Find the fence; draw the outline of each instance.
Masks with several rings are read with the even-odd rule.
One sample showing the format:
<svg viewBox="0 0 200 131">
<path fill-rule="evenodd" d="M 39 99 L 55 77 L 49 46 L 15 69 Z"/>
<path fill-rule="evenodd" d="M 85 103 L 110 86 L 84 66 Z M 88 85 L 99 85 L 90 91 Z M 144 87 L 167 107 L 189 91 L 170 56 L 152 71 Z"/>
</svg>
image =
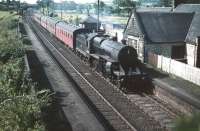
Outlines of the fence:
<svg viewBox="0 0 200 131">
<path fill-rule="evenodd" d="M 169 58 L 167 58 L 163 56 L 154 54 L 150 52 L 148 54 L 148 63 L 166 72 L 177 76 L 194 83 L 198 85 L 200 85 L 200 69 L 180 62 Z"/>
</svg>

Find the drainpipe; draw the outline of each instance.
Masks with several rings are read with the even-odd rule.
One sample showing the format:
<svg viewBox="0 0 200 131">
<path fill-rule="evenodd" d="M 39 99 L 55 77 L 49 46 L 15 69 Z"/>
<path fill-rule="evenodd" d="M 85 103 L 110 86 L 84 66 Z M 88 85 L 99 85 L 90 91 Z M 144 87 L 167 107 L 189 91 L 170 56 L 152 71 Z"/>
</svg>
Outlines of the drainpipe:
<svg viewBox="0 0 200 131">
<path fill-rule="evenodd" d="M 199 57 L 200 53 L 200 46 L 199 48 L 200 44 L 200 37 L 199 35 L 196 39 L 196 43 L 195 54 L 195 65 L 196 67 L 200 67 L 200 55 Z"/>
</svg>

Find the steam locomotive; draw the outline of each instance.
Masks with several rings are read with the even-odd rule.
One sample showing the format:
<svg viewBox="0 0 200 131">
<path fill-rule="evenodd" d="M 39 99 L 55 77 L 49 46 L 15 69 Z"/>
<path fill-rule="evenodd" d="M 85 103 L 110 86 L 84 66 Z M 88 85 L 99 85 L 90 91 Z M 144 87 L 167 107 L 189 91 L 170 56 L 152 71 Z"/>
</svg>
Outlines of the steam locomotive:
<svg viewBox="0 0 200 131">
<path fill-rule="evenodd" d="M 33 13 L 32 18 L 39 24 L 47 30 L 61 41 L 70 48 L 74 50 L 78 54 L 86 60 L 87 60 L 90 66 L 97 71 L 107 78 L 108 78 L 114 83 L 119 84 L 119 87 L 123 89 L 132 88 L 142 88 L 141 85 L 142 83 L 143 85 L 147 75 L 143 71 L 143 65 L 138 58 L 136 50 L 132 47 L 118 42 L 114 40 L 109 36 L 103 33 L 94 33 L 91 29 L 83 28 L 66 23 L 47 16 L 43 16 L 42 14 L 37 13 Z"/>
</svg>

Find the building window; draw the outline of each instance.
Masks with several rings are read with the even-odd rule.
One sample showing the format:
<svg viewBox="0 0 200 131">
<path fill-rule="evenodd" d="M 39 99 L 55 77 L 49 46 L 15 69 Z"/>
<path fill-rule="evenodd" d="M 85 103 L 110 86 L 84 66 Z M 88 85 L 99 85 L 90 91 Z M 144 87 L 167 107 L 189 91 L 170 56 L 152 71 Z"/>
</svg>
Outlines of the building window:
<svg viewBox="0 0 200 131">
<path fill-rule="evenodd" d="M 139 44 L 138 40 L 132 38 L 128 38 L 127 44 L 130 46 L 131 46 L 135 49 L 136 49 L 137 52 L 139 57 L 142 57 L 143 55 L 143 47 Z"/>
<path fill-rule="evenodd" d="M 128 45 L 134 47 L 138 52 L 138 47 L 139 49 L 138 44 L 137 40 L 128 38 Z"/>
</svg>

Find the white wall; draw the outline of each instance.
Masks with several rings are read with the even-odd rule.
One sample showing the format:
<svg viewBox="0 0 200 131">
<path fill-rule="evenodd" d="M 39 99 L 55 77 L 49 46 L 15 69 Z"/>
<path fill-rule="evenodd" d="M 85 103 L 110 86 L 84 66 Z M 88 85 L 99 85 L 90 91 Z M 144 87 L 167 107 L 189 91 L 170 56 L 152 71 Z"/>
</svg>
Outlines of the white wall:
<svg viewBox="0 0 200 131">
<path fill-rule="evenodd" d="M 200 85 L 200 69 L 192 66 L 190 65 L 185 64 L 175 60 L 168 58 L 165 57 L 160 55 L 154 55 L 154 57 L 157 57 L 157 62 L 155 63 L 153 63 L 153 65 L 165 72 L 175 75 L 189 81 L 194 83 L 198 85 Z M 148 62 L 151 63 L 153 62 Z"/>
<path fill-rule="evenodd" d="M 189 65 L 194 66 L 195 66 L 196 62 L 195 63 L 196 60 L 196 56 L 195 58 L 196 54 L 196 46 L 192 44 L 186 44 L 187 56 L 187 60 Z"/>
</svg>

